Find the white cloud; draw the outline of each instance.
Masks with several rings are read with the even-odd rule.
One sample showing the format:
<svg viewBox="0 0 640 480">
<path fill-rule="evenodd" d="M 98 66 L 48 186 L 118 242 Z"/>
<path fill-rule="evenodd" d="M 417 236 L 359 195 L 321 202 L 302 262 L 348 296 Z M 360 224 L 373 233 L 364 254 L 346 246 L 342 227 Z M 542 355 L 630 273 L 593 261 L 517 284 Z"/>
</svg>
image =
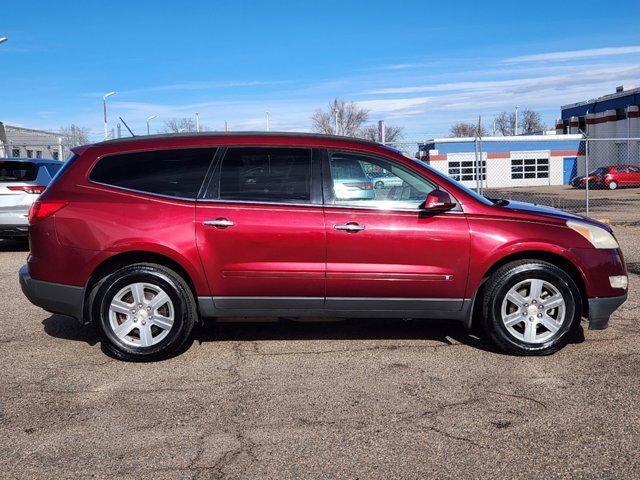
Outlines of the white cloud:
<svg viewBox="0 0 640 480">
<path fill-rule="evenodd" d="M 564 61 L 595 57 L 623 55 L 640 53 L 640 46 L 627 46 L 625 47 L 613 47 L 555 52 L 518 56 L 505 59 L 502 63 L 522 63 L 527 62 Z"/>
</svg>

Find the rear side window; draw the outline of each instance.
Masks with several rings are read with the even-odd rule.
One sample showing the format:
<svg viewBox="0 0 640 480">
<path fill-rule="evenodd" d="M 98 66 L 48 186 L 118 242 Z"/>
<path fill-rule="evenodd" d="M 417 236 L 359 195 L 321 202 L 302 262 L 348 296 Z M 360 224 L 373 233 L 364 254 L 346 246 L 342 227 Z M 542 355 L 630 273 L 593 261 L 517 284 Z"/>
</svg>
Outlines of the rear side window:
<svg viewBox="0 0 640 480">
<path fill-rule="evenodd" d="M 242 147 L 228 149 L 220 168 L 219 198 L 225 200 L 234 200 L 278 202 L 309 202 L 311 198 L 311 165 L 312 153 L 311 149 L 299 148 Z"/>
<path fill-rule="evenodd" d="M 34 181 L 37 176 L 37 167 L 34 163 L 24 162 L 0 161 L 0 182 L 23 182 Z"/>
<path fill-rule="evenodd" d="M 215 153 L 215 149 L 209 148 L 203 149 L 186 149 L 160 150 L 113 155 L 102 158 L 94 167 L 90 174 L 89 179 L 94 182 L 145 192 L 183 198 L 192 198 L 196 197 Z"/>
</svg>

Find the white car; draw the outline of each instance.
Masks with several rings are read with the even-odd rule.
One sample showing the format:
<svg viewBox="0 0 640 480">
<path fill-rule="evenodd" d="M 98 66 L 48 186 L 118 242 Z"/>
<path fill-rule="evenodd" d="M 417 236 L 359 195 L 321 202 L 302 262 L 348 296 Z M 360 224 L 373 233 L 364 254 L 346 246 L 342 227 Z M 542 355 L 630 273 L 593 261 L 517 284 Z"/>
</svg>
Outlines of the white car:
<svg viewBox="0 0 640 480">
<path fill-rule="evenodd" d="M 45 189 L 55 175 L 65 163 L 60 161 L 47 159 L 19 158 L 0 158 L 0 238 L 16 238 L 28 236 L 28 213 L 32 204 Z"/>
</svg>

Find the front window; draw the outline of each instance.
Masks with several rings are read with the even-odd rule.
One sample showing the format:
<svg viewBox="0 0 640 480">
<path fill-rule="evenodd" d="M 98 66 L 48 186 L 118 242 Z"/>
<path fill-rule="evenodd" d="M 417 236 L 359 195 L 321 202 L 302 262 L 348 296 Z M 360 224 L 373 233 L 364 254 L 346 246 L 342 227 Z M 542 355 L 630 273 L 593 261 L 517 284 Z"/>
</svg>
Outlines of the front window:
<svg viewBox="0 0 640 480">
<path fill-rule="evenodd" d="M 331 181 L 335 205 L 367 207 L 386 209 L 417 209 L 425 200 L 428 194 L 437 187 L 427 180 L 394 163 L 384 159 L 366 155 L 338 152 L 333 152 L 330 159 Z"/>
</svg>

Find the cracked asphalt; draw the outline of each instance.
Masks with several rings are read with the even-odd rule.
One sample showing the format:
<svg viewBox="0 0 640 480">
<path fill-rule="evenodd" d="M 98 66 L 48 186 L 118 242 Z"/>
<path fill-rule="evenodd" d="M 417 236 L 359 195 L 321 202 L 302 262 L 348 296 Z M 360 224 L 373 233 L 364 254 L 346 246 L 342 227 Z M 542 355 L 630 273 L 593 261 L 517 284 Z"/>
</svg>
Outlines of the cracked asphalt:
<svg viewBox="0 0 640 480">
<path fill-rule="evenodd" d="M 92 330 L 64 317 L 51 315 L 30 304 L 20 292 L 16 271 L 26 261 L 26 249 L 15 243 L 0 244 L 0 288 L 3 314 L 0 328 L 0 473 L 1 478 L 117 478 L 121 479 L 240 478 L 351 478 L 356 479 L 437 478 L 638 478 L 640 474 L 640 378 L 639 323 L 640 251 L 638 227 L 614 226 L 630 267 L 631 298 L 613 317 L 608 331 L 589 331 L 556 355 L 542 358 L 519 358 L 502 355 L 457 325 L 441 321 L 365 320 L 321 323 L 284 321 L 264 324 L 209 324 L 197 330 L 195 342 L 180 356 L 155 364 L 134 364 L 115 361 L 103 353 Z"/>
</svg>

